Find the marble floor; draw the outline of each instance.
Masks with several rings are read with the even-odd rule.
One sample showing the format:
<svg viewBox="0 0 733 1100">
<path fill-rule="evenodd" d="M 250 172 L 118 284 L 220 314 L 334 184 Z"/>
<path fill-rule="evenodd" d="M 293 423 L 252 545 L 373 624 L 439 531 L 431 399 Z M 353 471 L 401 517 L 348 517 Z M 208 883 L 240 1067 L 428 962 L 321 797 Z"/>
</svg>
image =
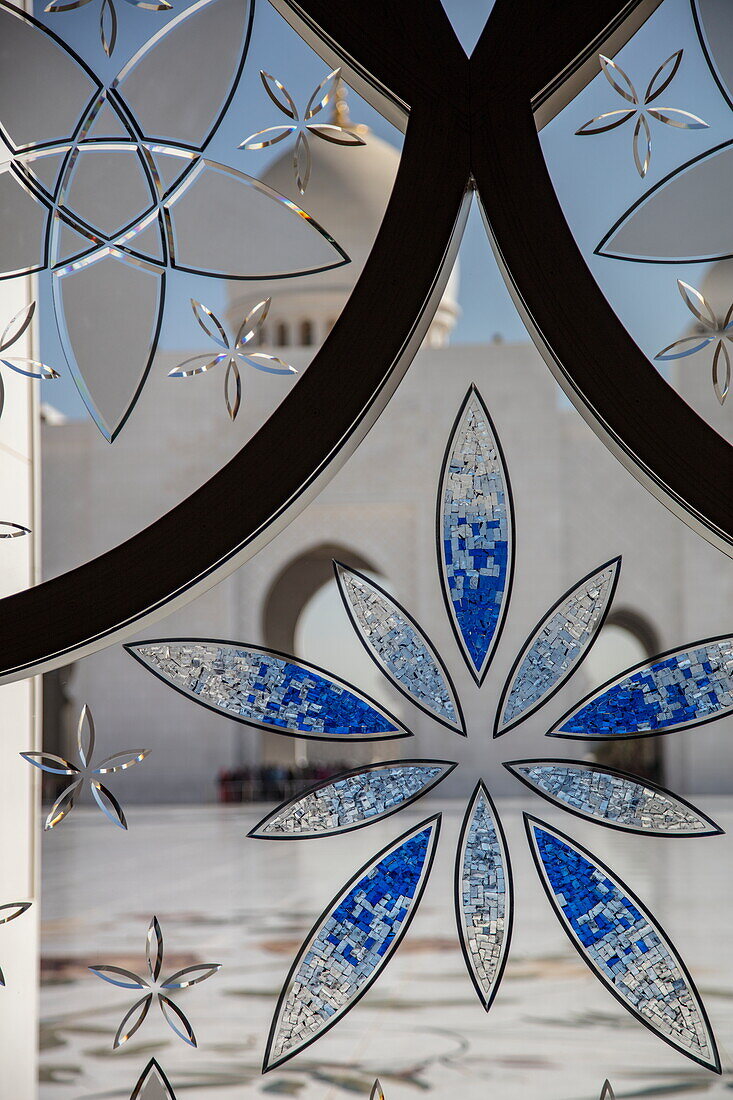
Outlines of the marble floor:
<svg viewBox="0 0 733 1100">
<path fill-rule="evenodd" d="M 733 1087 L 733 879 L 730 873 L 732 836 L 662 841 L 615 832 L 558 813 L 528 794 L 527 799 L 500 802 L 516 883 L 516 920 L 510 956 L 502 987 L 489 1014 L 482 1010 L 466 972 L 454 929 L 452 863 L 464 805 L 427 799 L 400 815 L 342 837 L 294 842 L 251 841 L 246 834 L 268 807 L 127 808 L 129 833 L 114 830 L 95 810 L 80 808 L 43 840 L 43 858 L 40 1100 L 127 1100 L 146 1062 L 154 1055 L 168 1074 L 179 1100 L 231 1100 L 270 1094 L 325 1100 L 366 1099 L 377 1075 L 389 1100 L 410 1100 L 428 1092 L 441 1099 L 596 1100 L 607 1076 L 619 1097 L 707 1094 L 712 1100 Z M 522 824 L 522 808 L 560 826 L 603 859 L 647 904 L 683 957 L 699 988 L 717 1038 L 724 1070 L 721 1078 L 685 1059 L 635 1021 L 593 977 L 568 942 L 535 877 Z M 438 854 L 423 901 L 401 947 L 367 995 L 340 1024 L 281 1068 L 261 1076 L 262 1055 L 277 996 L 297 949 L 320 912 L 356 870 L 389 841 L 439 808 L 444 818 Z M 198 962 L 220 962 L 221 972 L 178 997 L 197 1034 L 198 1050 L 188 1047 L 172 1033 L 156 1009 L 124 1048 L 113 1053 L 112 1037 L 136 995 L 98 980 L 85 968 L 104 962 L 142 972 L 146 930 L 153 912 L 159 917 L 165 938 L 167 971 Z M 699 798 L 696 803 L 733 834 L 733 798 Z"/>
</svg>

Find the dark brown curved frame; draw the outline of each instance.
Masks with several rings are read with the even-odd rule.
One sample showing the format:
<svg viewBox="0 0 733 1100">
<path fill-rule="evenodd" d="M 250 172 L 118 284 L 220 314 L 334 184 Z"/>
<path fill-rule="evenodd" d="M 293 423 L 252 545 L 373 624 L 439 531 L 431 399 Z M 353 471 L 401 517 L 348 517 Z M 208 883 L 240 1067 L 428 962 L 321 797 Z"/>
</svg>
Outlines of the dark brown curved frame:
<svg viewBox="0 0 733 1100">
<path fill-rule="evenodd" d="M 565 0 L 560 12 L 539 0 L 497 0 L 470 61 L 463 52 L 439 0 L 420 0 L 419 8 L 386 0 L 273 0 L 277 8 L 325 59 L 341 62 L 347 80 L 376 107 L 398 124 L 410 111 L 402 157 L 389 204 L 369 258 L 342 315 L 299 384 L 241 451 L 201 488 L 145 530 L 96 559 L 36 587 L 0 600 L 0 679 L 6 681 L 64 664 L 115 640 L 192 598 L 260 549 L 308 502 L 360 441 L 393 392 L 418 347 L 448 275 L 467 210 L 466 191 L 473 179 L 482 197 L 489 236 L 514 298 L 550 368 L 592 427 L 641 482 L 714 544 L 733 556 L 733 459 L 730 448 L 658 375 L 616 317 L 587 268 L 561 210 L 544 161 L 536 130 L 596 73 L 598 48 L 616 51 L 656 7 L 660 0 Z"/>
</svg>

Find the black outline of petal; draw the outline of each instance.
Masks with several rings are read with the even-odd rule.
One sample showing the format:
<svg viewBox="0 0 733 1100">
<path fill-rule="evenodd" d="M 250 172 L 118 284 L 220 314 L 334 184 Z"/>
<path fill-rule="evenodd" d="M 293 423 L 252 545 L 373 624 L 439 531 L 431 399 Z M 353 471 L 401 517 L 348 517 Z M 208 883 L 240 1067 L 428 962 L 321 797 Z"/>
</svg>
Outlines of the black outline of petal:
<svg viewBox="0 0 733 1100">
<path fill-rule="evenodd" d="M 503 761 L 501 765 L 530 790 L 553 806 L 573 815 L 582 820 L 621 832 L 660 839 L 698 839 L 706 837 L 725 835 L 725 831 L 715 821 L 686 799 L 667 788 L 629 772 L 577 759 L 553 758 L 533 758 Z M 641 785 L 682 805 L 711 826 L 710 830 L 694 832 L 674 832 L 637 828 L 619 824 L 591 813 L 585 813 L 551 795 L 522 775 L 516 769 L 522 766 L 552 766 L 556 765 L 575 767 L 612 776 Z"/>
<path fill-rule="evenodd" d="M 389 843 L 365 863 L 334 896 L 316 920 L 304 940 L 283 983 L 270 1026 L 262 1067 L 262 1075 L 281 1066 L 321 1038 L 353 1009 L 381 975 L 399 948 L 419 907 L 431 874 L 441 830 L 442 813 L 438 812 L 423 820 Z M 428 827 L 432 830 L 428 842 L 428 848 L 421 872 L 421 879 L 399 933 L 382 964 L 375 969 L 343 1011 L 335 1013 L 328 1022 L 306 1041 L 274 1062 L 268 1060 L 277 1033 L 281 1011 L 300 963 L 307 953 L 314 938 L 329 915 L 337 905 L 372 867 L 380 862 L 388 853 Z"/>
<path fill-rule="evenodd" d="M 479 779 L 469 799 L 461 826 L 456 852 L 454 868 L 454 909 L 459 941 L 468 974 L 484 1009 L 488 1013 L 492 1006 L 501 984 L 510 952 L 514 921 L 514 885 L 508 846 L 503 827 L 494 802 L 483 780 Z M 465 928 L 461 920 L 462 878 L 463 854 L 465 842 L 479 792 L 483 795 L 490 808 L 502 850 L 507 888 L 505 892 L 506 899 L 505 910 L 509 917 L 505 921 L 505 929 L 502 945 L 502 955 L 491 988 L 488 1001 L 478 981 L 465 941 Z"/>
<path fill-rule="evenodd" d="M 493 739 L 502 736 L 526 720 L 553 698 L 553 697 L 577 671 L 594 645 L 604 625 L 612 606 L 619 580 L 622 561 L 622 555 L 620 554 L 590 572 L 574 585 L 567 589 L 536 624 L 523 643 L 506 678 L 495 713 L 493 731 Z M 528 653 L 531 642 L 544 624 L 577 589 L 614 564 L 616 566 L 605 608 L 592 635 L 568 670 L 548 693 L 542 696 L 529 708 L 521 713 L 499 731 L 500 717 L 510 690 L 523 659 Z"/>
<path fill-rule="evenodd" d="M 682 645 L 647 658 L 633 666 L 629 667 L 588 694 L 561 716 L 545 736 L 554 737 L 583 742 L 589 741 L 610 742 L 654 736 L 663 736 L 689 729 L 697 728 L 733 715 L 733 705 L 721 712 L 702 719 L 658 729 L 619 734 L 572 734 L 559 732 L 561 727 L 568 719 L 581 710 L 595 698 L 600 698 L 609 688 L 641 670 L 675 655 L 691 651 L 711 644 L 731 640 L 733 635 L 726 634 L 715 637 L 701 640 Z"/>
<path fill-rule="evenodd" d="M 516 521 L 512 489 L 505 456 L 499 435 L 476 383 L 471 383 L 450 429 L 439 472 L 436 511 L 435 533 L 438 571 L 443 599 L 452 630 L 462 656 L 476 685 L 481 688 L 498 647 L 506 621 L 512 595 L 516 557 Z M 472 396 L 476 398 L 485 415 L 496 446 L 504 482 L 507 505 L 507 513 L 510 541 L 506 583 L 502 605 L 495 629 L 481 666 L 481 670 L 477 672 L 460 630 L 446 582 L 442 544 L 442 521 L 445 477 L 456 433 L 463 418 L 468 404 Z"/>
<path fill-rule="evenodd" d="M 175 1094 L 168 1078 L 156 1058 L 152 1057 L 143 1070 L 141 1075 L 133 1089 L 130 1100 L 140 1100 L 141 1094 L 143 1089 L 149 1082 L 152 1071 L 156 1070 L 163 1085 L 167 1090 L 169 1094 L 168 1100 L 176 1100 Z"/>
<path fill-rule="evenodd" d="M 189 701 L 205 708 L 222 717 L 249 726 L 288 737 L 314 741 L 322 741 L 340 744 L 378 742 L 414 736 L 410 731 L 380 704 L 351 684 L 321 667 L 268 647 L 222 639 L 185 637 L 148 639 L 124 644 L 123 648 L 149 672 L 160 680 L 170 689 L 176 691 Z M 366 703 L 380 715 L 390 721 L 395 727 L 396 733 L 370 734 L 362 736 L 349 734 L 309 734 L 271 725 L 245 718 L 199 699 L 187 690 L 173 683 L 157 671 L 135 651 L 143 646 L 176 644 L 205 645 L 236 648 L 269 655 L 314 672 L 331 682 L 341 686 Z"/>
<path fill-rule="evenodd" d="M 466 725 L 458 694 L 449 672 L 436 647 L 429 636 L 413 617 L 401 604 L 381 586 L 358 570 L 334 559 L 332 563 L 339 593 L 343 604 L 355 633 L 370 658 L 383 676 L 407 699 L 420 710 L 440 724 L 463 737 L 467 737 Z M 384 596 L 386 600 L 392 603 L 412 628 L 417 636 L 423 638 L 445 680 L 458 720 L 458 725 L 442 717 L 435 711 L 423 704 L 402 685 L 371 649 L 363 635 L 361 625 L 357 622 L 342 583 L 341 574 L 342 570 L 353 574 L 366 584 Z"/>
<path fill-rule="evenodd" d="M 410 759 L 387 760 L 352 768 L 306 786 L 296 795 L 282 802 L 258 822 L 247 834 L 248 838 L 269 841 L 314 840 L 337 836 L 370 826 L 378 821 L 382 821 L 401 811 L 421 798 L 432 790 L 459 766 L 457 762 L 443 760 L 410 758 Z M 268 834 L 261 831 L 269 821 L 310 794 L 342 780 L 375 770 L 411 766 L 439 766 L 444 765 L 446 769 L 442 775 L 427 784 L 416 793 L 385 812 L 376 814 L 349 825 L 319 832 Z"/>
<path fill-rule="evenodd" d="M 716 1040 L 703 1002 L 684 962 L 673 942 L 657 919 L 633 891 L 629 889 L 622 879 L 595 855 L 571 837 L 531 814 L 524 812 L 523 816 L 529 847 L 540 882 L 560 925 L 571 943 L 595 978 L 605 987 L 628 1013 L 642 1024 L 654 1035 L 682 1055 L 702 1066 L 720 1075 L 722 1071 Z M 547 880 L 543 862 L 537 850 L 533 832 L 533 824 L 566 843 L 590 863 L 604 873 L 623 893 L 626 898 L 647 917 L 653 930 L 659 934 L 674 957 L 694 999 L 707 1033 L 708 1042 L 714 1059 L 714 1065 L 686 1050 L 654 1027 L 626 1001 L 591 962 L 588 955 L 576 940 L 569 927 L 566 919 L 557 906 L 555 897 Z"/>
<path fill-rule="evenodd" d="M 625 255 L 604 250 L 613 237 L 633 214 L 674 178 L 682 175 L 694 165 L 733 146 L 733 140 L 728 140 L 698 155 L 670 172 L 635 201 L 616 221 L 593 250 L 593 255 L 626 262 L 669 265 L 708 263 L 733 257 L 733 251 L 698 257 L 681 256 L 666 258 L 657 258 L 633 255 Z"/>
</svg>

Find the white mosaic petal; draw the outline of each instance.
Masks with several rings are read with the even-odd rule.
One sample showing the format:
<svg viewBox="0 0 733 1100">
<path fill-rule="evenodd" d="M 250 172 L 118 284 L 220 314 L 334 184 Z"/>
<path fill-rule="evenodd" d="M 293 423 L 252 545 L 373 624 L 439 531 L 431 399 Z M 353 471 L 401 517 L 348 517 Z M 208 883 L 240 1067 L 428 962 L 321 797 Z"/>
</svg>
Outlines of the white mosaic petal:
<svg viewBox="0 0 733 1100">
<path fill-rule="evenodd" d="M 406 760 L 387 764 L 381 763 L 353 770 L 320 782 L 280 806 L 255 826 L 248 835 L 255 838 L 274 839 L 311 838 L 346 832 L 390 815 L 410 804 L 427 793 L 447 776 L 457 766 L 451 762 L 430 760 Z"/>
<path fill-rule="evenodd" d="M 510 866 L 505 841 L 499 820 L 484 784 L 479 782 L 465 816 L 457 855 L 456 878 L 456 909 L 460 941 L 471 979 L 487 1012 L 499 987 L 508 952 L 513 915 L 513 902 Z"/>
<path fill-rule="evenodd" d="M 352 623 L 373 659 L 399 690 L 418 706 L 451 728 L 465 734 L 459 703 L 445 666 L 425 635 L 411 616 L 379 586 L 357 572 L 335 562 L 336 574 L 340 591 Z"/>
<path fill-rule="evenodd" d="M 373 983 L 400 943 L 420 900 L 430 869 L 440 826 L 440 814 L 421 823 L 397 840 L 366 865 L 333 900 L 302 947 L 292 967 L 279 1001 L 269 1036 L 263 1067 L 263 1073 L 281 1064 L 314 1041 L 348 1012 Z"/>
<path fill-rule="evenodd" d="M 603 825 L 637 833 L 661 836 L 694 837 L 720 834 L 722 830 L 709 818 L 684 800 L 661 787 L 624 773 L 595 765 L 570 761 L 527 760 L 507 762 L 504 766 L 537 793 L 565 809 Z"/>
<path fill-rule="evenodd" d="M 621 560 L 616 558 L 585 578 L 558 601 L 542 620 L 523 648 L 514 665 L 503 690 L 497 713 L 494 737 L 504 733 L 534 712 L 548 700 L 574 672 L 592 645 L 603 623 L 615 591 Z"/>
<path fill-rule="evenodd" d="M 699 1064 L 720 1073 L 720 1062 L 714 1038 L 703 1006 L 693 982 L 677 953 L 638 898 L 609 869 L 575 841 L 525 813 L 525 823 L 533 857 L 546 893 L 564 929 L 586 963 L 613 995 L 637 1018 L 666 1042 Z"/>
</svg>

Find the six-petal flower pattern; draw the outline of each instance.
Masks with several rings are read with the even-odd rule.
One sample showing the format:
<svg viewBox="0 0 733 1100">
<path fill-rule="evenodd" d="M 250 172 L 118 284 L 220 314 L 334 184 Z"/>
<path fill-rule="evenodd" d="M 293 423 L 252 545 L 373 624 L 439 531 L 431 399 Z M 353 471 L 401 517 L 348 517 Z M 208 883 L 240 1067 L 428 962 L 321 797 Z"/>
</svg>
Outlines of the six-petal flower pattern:
<svg viewBox="0 0 733 1100">
<path fill-rule="evenodd" d="M 140 976 L 121 967 L 110 965 L 101 965 L 89 968 L 96 976 L 113 985 L 126 989 L 145 991 L 143 996 L 137 1000 L 126 1014 L 119 1026 L 114 1039 L 113 1048 L 117 1049 L 130 1039 L 142 1025 L 152 1005 L 156 999 L 164 1018 L 176 1035 L 191 1046 L 197 1047 L 196 1036 L 188 1019 L 179 1007 L 173 1002 L 168 994 L 186 989 L 203 981 L 217 973 L 221 964 L 200 964 L 188 966 L 165 978 L 161 978 L 164 953 L 163 933 L 157 917 L 153 915 L 146 937 L 147 976 Z"/>
<path fill-rule="evenodd" d="M 0 133 L 11 155 L 0 164 L 0 206 L 4 214 L 0 247 L 0 279 L 50 269 L 51 304 L 63 352 L 80 395 L 104 437 L 113 442 L 129 416 L 152 365 L 162 326 L 168 273 L 173 269 L 219 279 L 253 280 L 295 277 L 349 263 L 347 254 L 304 209 L 260 181 L 210 157 L 206 151 L 227 110 L 243 66 L 249 39 L 251 4 L 237 0 L 196 0 L 145 43 L 110 81 L 104 81 L 40 22 L 0 0 L 0 39 L 4 58 L 22 57 L 34 95 L 19 102 L 13 80 L 0 89 Z M 208 74 L 204 89 L 199 80 L 201 70 Z"/>
<path fill-rule="evenodd" d="M 716 1045 L 702 1002 L 674 946 L 632 892 L 590 852 L 538 819 L 525 814 L 528 837 L 539 875 L 561 924 L 593 973 L 635 1017 L 676 1049 L 709 1069 L 721 1071 Z M 286 979 L 272 1022 L 263 1069 L 281 1065 L 320 1037 L 359 1001 L 396 951 L 418 907 L 433 861 L 442 819 L 439 812 L 418 823 L 369 860 L 333 898 L 303 944 Z M 515 532 L 509 484 L 497 433 L 477 389 L 471 388 L 454 423 L 438 485 L 437 554 L 447 612 L 469 672 L 480 687 L 504 620 L 513 571 Z M 290 735 L 353 741 L 400 736 L 395 721 L 353 689 L 318 669 L 257 647 L 214 641 L 173 639 L 129 645 L 131 654 L 178 692 L 228 717 Z M 549 734 L 577 739 L 642 736 L 695 726 L 733 711 L 733 638 L 721 638 L 690 645 L 628 670 L 574 707 Z M 485 1010 L 494 1002 L 509 953 L 514 909 L 510 860 L 503 828 L 485 781 L 479 776 L 465 813 L 455 859 L 455 908 L 458 934 L 469 975 Z M 505 760 L 508 770 L 552 805 L 604 826 L 657 837 L 700 837 L 720 833 L 716 824 L 684 800 L 636 776 L 573 760 Z M 581 665 L 603 624 L 616 588 L 621 559 L 614 558 L 584 576 L 543 615 L 515 661 L 499 699 L 492 733 L 500 738 L 548 702 Z M 334 563 L 340 593 L 354 629 L 379 670 L 412 703 L 459 736 L 466 736 L 465 723 L 453 681 L 423 627 L 377 583 L 343 564 Z M 250 834 L 261 839 L 316 838 L 364 827 L 404 808 L 433 789 L 458 765 L 453 761 L 412 758 L 371 764 L 315 783 L 267 816 Z"/>
<path fill-rule="evenodd" d="M 71 782 L 59 795 L 47 817 L 44 828 L 48 831 L 54 828 L 70 813 L 87 780 L 95 803 L 111 823 L 126 830 L 127 822 L 122 808 L 113 794 L 101 781 L 99 777 L 122 772 L 143 761 L 150 753 L 150 749 L 119 752 L 106 758 L 96 767 L 91 766 L 96 737 L 93 717 L 90 708 L 85 704 L 81 711 L 77 728 L 77 741 L 80 767 L 54 754 L 46 752 L 26 752 L 19 754 L 27 761 L 44 772 L 50 774 L 71 777 Z"/>
<path fill-rule="evenodd" d="M 234 339 L 230 339 L 218 318 L 209 308 L 191 298 L 191 305 L 198 324 L 221 350 L 212 359 L 210 355 L 198 355 L 187 360 L 171 370 L 168 376 L 174 378 L 188 378 L 204 373 L 226 360 L 227 366 L 224 381 L 224 394 L 227 411 L 232 421 L 237 417 L 241 402 L 241 380 L 238 363 L 244 363 L 264 372 L 282 375 L 297 373 L 296 369 L 279 358 L 269 354 L 245 350 L 260 332 L 268 314 L 272 299 L 268 297 L 252 306 L 244 318 Z"/>
<path fill-rule="evenodd" d="M 633 156 L 636 169 L 642 178 L 647 174 L 650 164 L 652 149 L 652 140 L 647 115 L 659 122 L 682 129 L 706 129 L 708 124 L 695 115 L 679 109 L 657 105 L 656 101 L 672 82 L 681 64 L 683 53 L 681 48 L 664 61 L 652 76 L 641 100 L 629 77 L 617 63 L 604 55 L 599 53 L 601 70 L 613 89 L 629 106 L 603 113 L 587 122 L 576 131 L 576 136 L 588 136 L 610 131 L 636 118 L 633 134 Z"/>
<path fill-rule="evenodd" d="M 656 354 L 655 359 L 659 361 L 675 360 L 695 354 L 714 343 L 715 347 L 712 362 L 712 381 L 715 394 L 720 404 L 724 404 L 730 390 L 731 378 L 731 365 L 729 352 L 726 343 L 733 341 L 733 302 L 729 307 L 724 318 L 717 317 L 711 305 L 701 292 L 678 278 L 677 285 L 684 302 L 698 323 L 696 335 L 680 338 Z"/>
<path fill-rule="evenodd" d="M 259 71 L 261 80 L 270 99 L 291 122 L 285 125 L 271 127 L 252 134 L 241 142 L 239 149 L 258 150 L 277 144 L 293 134 L 297 134 L 293 155 L 293 168 L 297 187 L 302 196 L 305 192 L 311 177 L 312 159 L 309 136 L 313 135 L 337 145 L 348 146 L 362 146 L 366 144 L 356 131 L 332 122 L 313 121 L 336 95 L 341 76 L 341 69 L 337 68 L 325 76 L 312 93 L 301 118 L 294 101 L 287 89 L 279 80 L 263 70 Z"/>
</svg>

